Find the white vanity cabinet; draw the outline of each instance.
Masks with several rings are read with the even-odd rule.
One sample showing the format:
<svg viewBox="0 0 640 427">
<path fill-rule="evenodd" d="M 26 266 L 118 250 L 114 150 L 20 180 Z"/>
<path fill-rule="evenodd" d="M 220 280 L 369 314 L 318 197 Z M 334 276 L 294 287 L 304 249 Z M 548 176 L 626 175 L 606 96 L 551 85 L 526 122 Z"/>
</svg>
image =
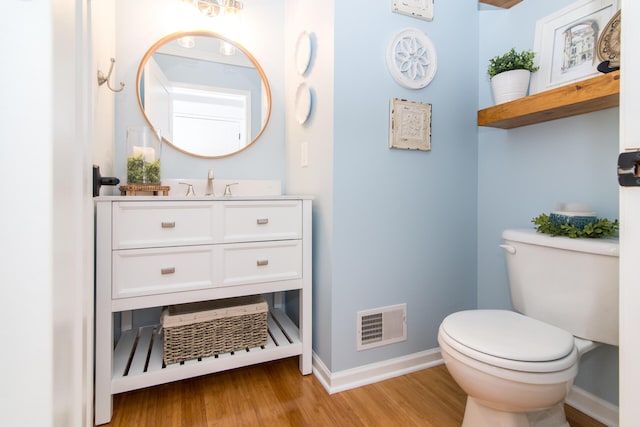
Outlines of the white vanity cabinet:
<svg viewBox="0 0 640 427">
<path fill-rule="evenodd" d="M 102 197 L 96 198 L 96 245 L 95 424 L 108 424 L 112 415 L 112 398 L 113 394 L 196 376 L 287 357 L 299 356 L 301 374 L 311 374 L 311 200 L 305 197 L 279 196 L 280 197 L 234 198 Z M 132 327 L 131 312 L 138 309 L 256 294 L 273 294 L 274 304 L 269 308 L 268 325 L 268 344 L 263 348 L 258 348 L 164 366 L 162 358 L 163 344 L 159 325 Z M 283 292 L 298 291 L 299 310 L 298 326 L 288 317 L 282 308 Z M 121 313 L 121 334 L 114 334 L 114 313 Z"/>
</svg>

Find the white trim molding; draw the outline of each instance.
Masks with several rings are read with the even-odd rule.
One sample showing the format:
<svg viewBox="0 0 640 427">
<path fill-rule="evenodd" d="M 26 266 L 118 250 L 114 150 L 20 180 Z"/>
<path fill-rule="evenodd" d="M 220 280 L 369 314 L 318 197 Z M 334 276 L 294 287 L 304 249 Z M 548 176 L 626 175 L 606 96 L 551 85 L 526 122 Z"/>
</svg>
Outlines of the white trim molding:
<svg viewBox="0 0 640 427">
<path fill-rule="evenodd" d="M 334 373 L 331 372 L 315 353 L 313 355 L 313 373 L 318 379 L 329 394 L 335 393 L 359 387 L 432 367 L 443 363 L 440 353 L 439 348 L 433 349 L 354 368 Z"/>
<path fill-rule="evenodd" d="M 619 423 L 619 410 L 618 406 L 612 404 L 574 385 L 566 399 L 566 403 L 571 406 L 609 427 L 618 427 Z"/>
</svg>

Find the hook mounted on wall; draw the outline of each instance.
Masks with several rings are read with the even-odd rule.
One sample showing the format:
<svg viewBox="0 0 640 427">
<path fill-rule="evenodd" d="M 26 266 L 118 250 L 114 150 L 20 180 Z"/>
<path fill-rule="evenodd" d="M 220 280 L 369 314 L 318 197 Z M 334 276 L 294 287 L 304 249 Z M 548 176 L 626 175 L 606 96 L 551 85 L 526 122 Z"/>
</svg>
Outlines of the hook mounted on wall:
<svg viewBox="0 0 640 427">
<path fill-rule="evenodd" d="M 112 91 L 115 92 L 121 92 L 123 89 L 125 85 L 123 82 L 120 82 L 120 88 L 118 89 L 114 89 L 110 84 L 109 80 L 111 76 L 115 62 L 115 58 L 110 58 L 111 62 L 111 64 L 107 75 L 105 77 L 101 70 L 98 70 L 97 73 L 98 85 L 100 86 L 106 83 L 108 88 Z"/>
</svg>

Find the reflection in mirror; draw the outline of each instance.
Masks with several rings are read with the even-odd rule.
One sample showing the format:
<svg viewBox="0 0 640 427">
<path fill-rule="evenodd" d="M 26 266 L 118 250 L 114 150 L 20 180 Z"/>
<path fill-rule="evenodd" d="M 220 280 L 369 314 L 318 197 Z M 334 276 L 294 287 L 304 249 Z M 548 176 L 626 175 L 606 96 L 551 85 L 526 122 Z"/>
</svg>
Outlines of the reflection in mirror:
<svg viewBox="0 0 640 427">
<path fill-rule="evenodd" d="M 207 158 L 223 157 L 242 151 L 258 139 L 267 125 L 271 109 L 271 97 L 269 85 L 263 70 L 253 56 L 240 45 L 212 32 L 196 31 L 171 34 L 155 43 L 144 56 L 138 69 L 137 78 L 138 103 L 149 125 L 160 132 L 165 141 L 184 153 Z"/>
</svg>

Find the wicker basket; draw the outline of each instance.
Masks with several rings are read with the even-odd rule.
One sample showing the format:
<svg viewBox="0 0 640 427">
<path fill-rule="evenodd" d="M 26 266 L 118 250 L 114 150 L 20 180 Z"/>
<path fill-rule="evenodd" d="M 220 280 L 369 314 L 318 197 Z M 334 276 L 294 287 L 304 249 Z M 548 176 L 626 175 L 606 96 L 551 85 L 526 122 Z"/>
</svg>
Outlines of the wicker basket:
<svg viewBox="0 0 640 427">
<path fill-rule="evenodd" d="M 250 296 L 170 306 L 164 309 L 161 316 L 161 322 L 164 333 L 164 360 L 167 365 L 184 361 L 266 345 L 267 338 L 267 318 L 268 306 L 266 301 L 260 296 Z"/>
</svg>

